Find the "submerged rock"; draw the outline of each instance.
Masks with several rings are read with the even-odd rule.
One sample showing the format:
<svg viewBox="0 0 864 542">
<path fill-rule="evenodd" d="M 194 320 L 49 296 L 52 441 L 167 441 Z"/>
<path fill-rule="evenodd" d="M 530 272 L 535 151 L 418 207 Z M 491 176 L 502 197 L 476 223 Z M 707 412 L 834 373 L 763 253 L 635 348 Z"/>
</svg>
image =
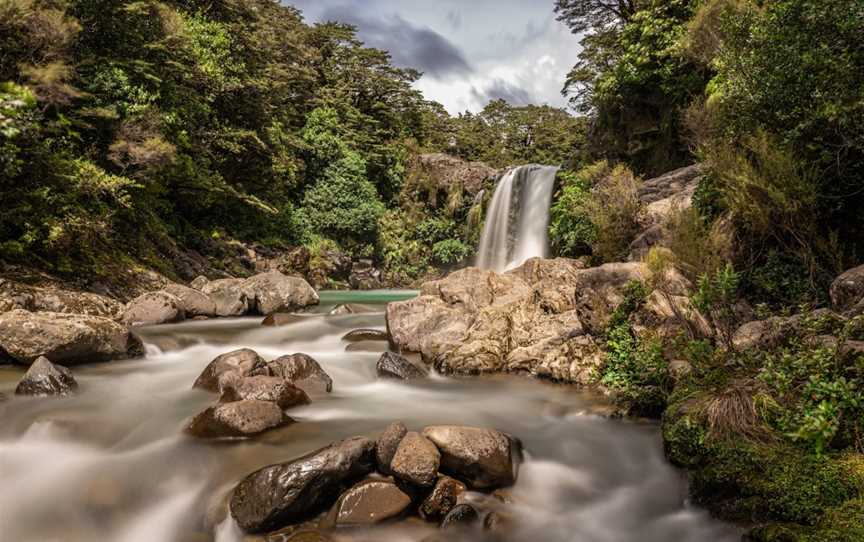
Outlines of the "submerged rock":
<svg viewBox="0 0 864 542">
<path fill-rule="evenodd" d="M 328 393 L 332 391 L 332 379 L 321 367 L 316 360 L 305 354 L 298 353 L 280 357 L 267 363 L 254 371 L 253 375 L 263 374 L 278 377 L 284 379 L 311 395 Z"/>
<path fill-rule="evenodd" d="M 277 312 L 288 312 L 319 303 L 319 297 L 316 291 L 302 278 L 287 276 L 277 271 L 271 271 L 259 274 L 244 281 L 242 287 L 249 293 L 251 302 L 249 306 L 260 314 L 267 315 Z"/>
<path fill-rule="evenodd" d="M 456 505 L 461 495 L 465 493 L 467 489 L 464 484 L 453 478 L 441 474 L 438 478 L 432 491 L 422 502 L 419 507 L 418 511 L 421 517 L 430 521 L 439 521 L 451 511 Z"/>
<path fill-rule="evenodd" d="M 441 470 L 465 482 L 474 489 L 492 489 L 510 486 L 515 483 L 521 457 L 521 448 L 517 441 L 504 433 L 493 429 L 448 425 L 426 427 L 421 433 L 437 446 L 441 454 Z"/>
<path fill-rule="evenodd" d="M 223 403 L 210 407 L 193 418 L 187 427 L 187 433 L 198 438 L 214 439 L 225 438 L 242 438 L 254 436 L 268 430 L 292 423 L 295 421 L 284 414 L 281 408 L 274 402 L 255 400 L 242 400 L 234 402 Z"/>
<path fill-rule="evenodd" d="M 446 529 L 463 527 L 467 527 L 477 523 L 479 520 L 479 515 L 476 509 L 467 504 L 459 504 L 452 508 L 445 516 L 440 525 L 440 529 Z"/>
<path fill-rule="evenodd" d="M 223 386 L 223 393 L 220 401 L 224 403 L 247 400 L 268 401 L 276 404 L 284 410 L 298 406 L 309 404 L 310 400 L 305 392 L 279 377 L 261 376 L 251 376 L 225 382 Z"/>
<path fill-rule="evenodd" d="M 145 353 L 140 340 L 125 327 L 109 319 L 97 316 L 46 312 L 35 313 L 19 309 L 0 314 L 0 358 L 4 352 L 15 362 L 28 365 L 43 355 L 57 363 L 70 365 L 139 357 Z"/>
<path fill-rule="evenodd" d="M 378 438 L 376 442 L 376 458 L 378 469 L 382 474 L 390 474 L 391 470 L 391 463 L 401 441 L 408 431 L 405 425 L 401 422 L 393 422 L 386 428 Z"/>
<path fill-rule="evenodd" d="M 373 329 L 357 329 L 345 334 L 342 338 L 343 341 L 353 342 L 362 341 L 384 341 L 388 340 L 388 335 L 386 331 Z"/>
<path fill-rule="evenodd" d="M 182 301 L 176 295 L 163 291 L 157 291 L 143 294 L 129 302 L 126 306 L 123 317 L 123 322 L 130 326 L 145 325 L 153 325 L 177 322 L 185 320 L 185 311 L 182 306 Z"/>
<path fill-rule="evenodd" d="M 265 362 L 254 350 L 243 348 L 222 354 L 211 361 L 194 383 L 192 388 L 198 388 L 213 392 L 219 392 L 222 388 L 220 381 L 224 378 L 233 378 L 250 376 L 252 372 L 265 366 Z"/>
<path fill-rule="evenodd" d="M 181 307 L 185 313 L 187 318 L 204 317 L 212 317 L 217 315 L 216 303 L 208 296 L 197 289 L 192 288 L 178 284 L 169 284 L 163 290 L 179 299 Z"/>
<path fill-rule="evenodd" d="M 364 526 L 377 524 L 403 515 L 412 503 L 411 498 L 404 492 L 391 480 L 377 479 L 368 479 L 360 482 L 349 489 L 340 497 L 324 521 L 324 525 L 339 527 Z"/>
<path fill-rule="evenodd" d="M 390 469 L 394 476 L 413 485 L 423 487 L 430 487 L 435 484 L 441 460 L 441 455 L 435 445 L 429 440 L 416 432 L 408 432 L 401 440 L 390 464 Z"/>
<path fill-rule="evenodd" d="M 427 372 L 421 369 L 402 356 L 391 352 L 385 352 L 379 359 L 376 366 L 378 376 L 384 378 L 391 378 L 403 380 L 409 380 L 427 377 Z"/>
<path fill-rule="evenodd" d="M 268 466 L 249 475 L 236 486 L 231 496 L 230 507 L 232 516 L 242 529 L 251 533 L 265 532 L 310 519 L 336 502 L 341 488 L 371 473 L 374 468 L 374 443 L 367 438 L 355 437 L 331 445 L 289 462 Z"/>
<path fill-rule="evenodd" d="M 71 372 L 65 367 L 52 364 L 46 357 L 39 357 L 30 367 L 15 389 L 15 395 L 44 396 L 58 395 L 63 396 L 72 394 L 77 390 L 78 385 Z"/>
</svg>

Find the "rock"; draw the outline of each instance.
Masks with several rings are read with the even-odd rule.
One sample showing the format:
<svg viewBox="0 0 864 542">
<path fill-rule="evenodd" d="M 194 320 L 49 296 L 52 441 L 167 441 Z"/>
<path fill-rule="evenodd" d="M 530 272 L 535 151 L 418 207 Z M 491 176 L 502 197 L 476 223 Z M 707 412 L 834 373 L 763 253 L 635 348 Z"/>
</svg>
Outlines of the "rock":
<svg viewBox="0 0 864 542">
<path fill-rule="evenodd" d="M 334 542 L 333 539 L 322 532 L 317 530 L 292 530 L 283 534 L 280 530 L 273 533 L 269 533 L 264 537 L 265 542 Z"/>
<path fill-rule="evenodd" d="M 143 356 L 144 350 L 142 342 L 126 328 L 109 319 L 97 316 L 44 312 L 36 313 L 19 309 L 0 314 L 0 357 L 4 357 L 3 353 L 17 363 L 28 365 L 42 356 L 64 365 L 72 365 L 138 357 Z"/>
<path fill-rule="evenodd" d="M 452 343 L 463 339 L 470 325 L 473 321 L 473 316 L 457 308 L 453 308 L 436 296 L 424 295 L 407 301 L 388 303 L 385 314 L 388 333 L 393 349 L 400 351 L 422 352 L 432 358 L 439 345 Z"/>
<path fill-rule="evenodd" d="M 190 283 L 190 287 L 200 291 L 210 282 L 208 278 L 204 276 L 198 276 Z"/>
<path fill-rule="evenodd" d="M 305 392 L 279 377 L 261 376 L 238 378 L 231 382 L 226 382 L 223 386 L 223 394 L 219 401 L 223 403 L 247 400 L 267 401 L 275 403 L 283 410 L 311 403 Z"/>
<path fill-rule="evenodd" d="M 703 167 L 700 163 L 675 170 L 658 177 L 644 181 L 639 188 L 638 197 L 646 206 L 646 214 L 650 223 L 661 223 L 670 213 L 674 209 L 685 209 L 691 207 L 693 195 L 702 177 Z"/>
<path fill-rule="evenodd" d="M 608 325 L 609 319 L 615 310 L 625 298 L 626 286 L 633 281 L 646 282 L 652 274 L 644 263 L 630 262 L 628 263 L 611 263 L 592 268 L 579 271 L 572 285 L 575 293 L 574 306 L 580 321 L 589 333 L 601 334 Z"/>
<path fill-rule="evenodd" d="M 337 250 L 326 249 L 317 251 L 313 258 L 309 261 L 309 270 L 307 276 L 312 286 L 318 289 L 324 288 L 329 286 L 333 283 L 347 281 L 349 277 L 352 267 L 352 261 L 351 257 Z"/>
<path fill-rule="evenodd" d="M 374 443 L 367 438 L 355 437 L 334 444 L 292 461 L 265 467 L 247 476 L 236 486 L 231 497 L 230 508 L 233 518 L 243 530 L 253 533 L 272 531 L 289 524 L 298 523 L 311 518 L 330 506 L 337 500 L 341 488 L 371 473 L 374 468 Z"/>
<path fill-rule="evenodd" d="M 307 320 L 309 317 L 288 313 L 274 313 L 268 315 L 262 322 L 262 326 L 281 327 L 301 322 Z"/>
<path fill-rule="evenodd" d="M 352 527 L 374 525 L 403 515 L 411 504 L 411 498 L 390 480 L 374 479 L 368 479 L 358 483 L 346 491 L 338 500 L 325 520 L 325 524 L 337 527 Z"/>
<path fill-rule="evenodd" d="M 308 271 L 308 267 L 311 255 L 309 249 L 303 245 L 292 249 L 280 257 L 276 269 L 285 274 L 294 274 L 305 275 Z"/>
<path fill-rule="evenodd" d="M 432 491 L 421 503 L 418 510 L 420 516 L 429 521 L 439 521 L 451 511 L 456 505 L 461 495 L 465 493 L 467 489 L 464 484 L 448 476 L 440 475 Z"/>
<path fill-rule="evenodd" d="M 226 278 L 208 282 L 201 287 L 201 291 L 205 294 L 215 303 L 216 309 L 216 315 L 221 317 L 240 316 L 248 313 L 254 301 L 254 294 L 245 288 L 245 281 L 242 279 Z"/>
<path fill-rule="evenodd" d="M 363 304 L 356 304 L 350 303 L 348 304 L 341 304 L 333 308 L 328 314 L 332 316 L 336 316 L 354 314 L 369 314 L 382 312 L 383 308 L 379 306 Z"/>
<path fill-rule="evenodd" d="M 470 267 L 454 272 L 442 279 L 425 283 L 421 287 L 421 296 L 436 296 L 446 303 L 449 307 L 471 312 L 476 312 L 486 307 L 507 305 L 518 299 L 524 298 L 532 293 L 532 287 L 518 276 L 518 273 L 504 274 L 499 274 L 492 271 Z"/>
<path fill-rule="evenodd" d="M 207 317 L 212 317 L 216 315 L 216 303 L 209 297 L 197 289 L 188 287 L 178 284 L 169 284 L 164 289 L 164 291 L 174 296 L 180 300 L 180 306 L 185 313 L 187 318 L 192 318 L 200 316 Z"/>
<path fill-rule="evenodd" d="M 441 454 L 433 443 L 423 436 L 416 432 L 408 432 L 401 440 L 389 466 L 394 476 L 413 485 L 423 487 L 430 487 L 434 485 L 437 479 L 437 475 L 441 460 Z"/>
<path fill-rule="evenodd" d="M 506 514 L 496 511 L 492 511 L 485 516 L 483 523 L 483 527 L 484 531 L 505 535 L 513 531 L 515 524 L 512 517 Z"/>
<path fill-rule="evenodd" d="M 319 297 L 316 291 L 304 280 L 297 277 L 287 276 L 277 271 L 271 271 L 259 274 L 244 281 L 243 288 L 250 293 L 250 309 L 254 309 L 259 314 L 267 315 L 278 312 L 288 312 L 318 304 Z"/>
<path fill-rule="evenodd" d="M 386 428 L 378 438 L 376 442 L 376 458 L 378 470 L 386 475 L 391 473 L 391 463 L 401 441 L 407 433 L 407 427 L 401 422 L 393 422 Z"/>
<path fill-rule="evenodd" d="M 479 514 L 471 505 L 465 504 L 459 504 L 452 508 L 450 512 L 445 516 L 440 525 L 440 529 L 446 529 L 464 527 L 469 527 L 479 521 Z"/>
<path fill-rule="evenodd" d="M 421 154 L 412 160 L 411 167 L 412 175 L 408 178 L 415 178 L 425 187 L 431 187 L 435 193 L 428 196 L 435 197 L 439 191 L 449 192 L 452 186 L 459 186 L 472 196 L 479 193 L 483 188 L 484 184 L 491 181 L 498 175 L 499 171 L 481 162 L 468 162 L 450 155 L 442 153 Z"/>
<path fill-rule="evenodd" d="M 250 376 L 253 371 L 265 367 L 265 361 L 253 350 L 245 348 L 222 354 L 211 361 L 194 383 L 192 388 L 198 388 L 213 392 L 218 392 L 222 389 L 221 380 L 230 374 L 234 377 L 243 377 Z"/>
<path fill-rule="evenodd" d="M 254 436 L 268 430 L 292 423 L 294 420 L 284 414 L 282 410 L 276 403 L 257 400 L 243 400 L 234 402 L 218 404 L 208 408 L 194 417 L 185 430 L 191 435 L 200 438 L 212 439 L 227 438 L 244 438 Z"/>
<path fill-rule="evenodd" d="M 586 268 L 585 261 L 562 258 L 551 259 L 531 258 L 520 266 L 506 273 L 518 277 L 528 284 L 534 290 L 536 297 L 536 302 L 546 310 L 556 313 L 562 313 L 574 309 L 573 285 L 577 280 L 579 271 Z"/>
<path fill-rule="evenodd" d="M 267 363 L 252 373 L 255 375 L 262 374 L 279 377 L 291 383 L 311 395 L 330 393 L 332 389 L 332 379 L 321 367 L 316 360 L 305 354 L 298 353 L 293 355 L 283 356 Z"/>
<path fill-rule="evenodd" d="M 862 265 L 846 271 L 836 278 L 830 287 L 830 295 L 832 303 L 835 309 L 842 312 L 848 311 L 861 304 L 864 299 L 864 265 Z"/>
<path fill-rule="evenodd" d="M 427 377 L 427 373 L 416 366 L 400 355 L 390 352 L 385 352 L 379 359 L 376 366 L 378 376 L 382 378 L 390 378 L 404 380 L 409 380 Z"/>
<path fill-rule="evenodd" d="M 521 456 L 521 448 L 517 441 L 502 432 L 491 429 L 447 425 L 426 427 L 423 431 L 423 435 L 435 444 L 441 453 L 441 470 L 459 479 L 475 489 L 492 489 L 510 486 L 515 483 Z"/>
<path fill-rule="evenodd" d="M 690 362 L 686 360 L 673 360 L 669 362 L 669 373 L 676 382 L 680 381 L 688 376 L 692 373 L 692 366 Z"/>
<path fill-rule="evenodd" d="M 387 342 L 375 341 L 361 341 L 357 342 L 352 342 L 345 346 L 345 352 L 355 352 L 376 353 L 381 354 L 387 351 L 388 347 Z"/>
<path fill-rule="evenodd" d="M 181 299 L 170 293 L 163 291 L 157 291 L 144 294 L 127 303 L 123 318 L 124 323 L 134 326 L 141 325 L 153 325 L 177 322 L 185 320 L 185 313 Z"/>
<path fill-rule="evenodd" d="M 112 298 L 94 293 L 68 290 L 55 287 L 36 287 L 5 279 L 0 279 L 0 312 L 5 312 L 17 309 L 23 309 L 33 312 L 48 312 L 78 314 L 103 317 L 115 320 L 120 319 L 124 310 L 124 305 Z"/>
<path fill-rule="evenodd" d="M 29 368 L 15 390 L 15 395 L 44 396 L 58 395 L 63 396 L 73 394 L 79 386 L 68 368 L 52 364 L 46 357 L 39 357 Z"/>
<path fill-rule="evenodd" d="M 383 285 L 381 271 L 375 268 L 372 261 L 364 259 L 354 262 L 349 277 L 349 283 L 352 289 L 359 290 L 367 290 L 380 289 Z"/>
<path fill-rule="evenodd" d="M 350 342 L 363 341 L 385 341 L 389 339 L 386 331 L 371 329 L 357 329 L 351 331 L 343 336 L 341 340 Z"/>
</svg>

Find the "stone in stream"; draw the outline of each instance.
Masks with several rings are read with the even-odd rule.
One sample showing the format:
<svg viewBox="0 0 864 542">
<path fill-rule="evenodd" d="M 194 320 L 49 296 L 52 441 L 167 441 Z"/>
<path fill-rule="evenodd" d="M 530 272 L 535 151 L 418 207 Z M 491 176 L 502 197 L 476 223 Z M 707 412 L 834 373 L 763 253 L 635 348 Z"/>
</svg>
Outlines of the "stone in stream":
<svg viewBox="0 0 864 542">
<path fill-rule="evenodd" d="M 185 430 L 191 435 L 200 438 L 210 439 L 229 438 L 242 438 L 254 436 L 274 428 L 293 423 L 293 419 L 285 415 L 280 407 L 274 402 L 254 400 L 243 400 L 234 402 L 217 404 L 208 408 L 193 418 Z"/>
<path fill-rule="evenodd" d="M 427 372 L 421 369 L 402 356 L 392 352 L 385 352 L 379 359 L 376 366 L 378 376 L 384 378 L 391 378 L 403 380 L 409 380 L 427 377 Z"/>
<path fill-rule="evenodd" d="M 180 301 L 180 305 L 186 314 L 187 318 L 193 318 L 201 316 L 206 317 L 212 317 L 216 315 L 216 303 L 208 296 L 197 289 L 174 283 L 168 285 L 163 288 L 164 291 L 177 297 Z"/>
<path fill-rule="evenodd" d="M 388 337 L 387 332 L 383 330 L 371 329 L 367 329 L 356 329 L 349 332 L 342 337 L 343 341 L 351 342 L 364 341 L 387 341 Z"/>
<path fill-rule="evenodd" d="M 432 491 L 421 503 L 418 510 L 420 516 L 429 521 L 439 521 L 455 507 L 461 495 L 465 493 L 467 489 L 464 484 L 450 477 L 444 475 L 440 475 Z"/>
<path fill-rule="evenodd" d="M 244 348 L 221 354 L 211 361 L 194 383 L 192 388 L 198 388 L 218 393 L 221 389 L 220 381 L 224 375 L 232 374 L 241 377 L 249 376 L 253 371 L 264 367 L 266 362 L 253 350 Z"/>
<path fill-rule="evenodd" d="M 378 469 L 382 474 L 390 474 L 391 470 L 391 463 L 395 455 L 401 441 L 408 431 L 405 425 L 401 422 L 396 421 L 388 425 L 378 438 L 376 442 L 375 452 Z"/>
<path fill-rule="evenodd" d="M 364 314 L 379 313 L 383 311 L 383 308 L 379 306 L 349 303 L 347 304 L 341 304 L 333 308 L 328 314 L 331 316 L 337 316 L 355 314 Z"/>
<path fill-rule="evenodd" d="M 98 316 L 45 312 L 35 313 L 20 309 L 0 314 L 0 358 L 9 358 L 17 363 L 28 365 L 42 356 L 64 365 L 99 362 L 144 356 L 142 341 L 125 327 L 112 320 Z"/>
<path fill-rule="evenodd" d="M 425 427 L 422 434 L 436 445 L 441 453 L 441 470 L 459 479 L 475 489 L 492 489 L 510 486 L 515 483 L 521 456 L 521 446 L 517 440 L 502 432 L 492 429 L 447 425 Z"/>
<path fill-rule="evenodd" d="M 430 487 L 435 484 L 441 459 L 440 453 L 434 444 L 426 438 L 416 432 L 408 432 L 401 440 L 390 464 L 390 468 L 394 476 L 404 481 L 419 487 Z"/>
<path fill-rule="evenodd" d="M 251 301 L 250 308 L 263 315 L 267 315 L 278 312 L 288 312 L 319 303 L 319 297 L 317 293 L 304 279 L 285 275 L 276 270 L 256 275 L 244 281 L 243 286 L 244 290 L 249 292 Z"/>
<path fill-rule="evenodd" d="M 325 527 L 352 527 L 374 525 L 403 515 L 411 504 L 411 498 L 396 485 L 393 481 L 384 479 L 368 479 L 360 482 L 343 493 L 322 523 Z"/>
<path fill-rule="evenodd" d="M 285 326 L 301 322 L 309 318 L 300 315 L 288 313 L 274 313 L 268 315 L 262 322 L 262 326 L 277 327 Z"/>
<path fill-rule="evenodd" d="M 383 354 L 388 348 L 387 342 L 375 341 L 359 341 L 357 342 L 352 342 L 346 345 L 345 350 L 347 352 L 372 353 Z"/>
<path fill-rule="evenodd" d="M 375 463 L 373 441 L 362 437 L 355 437 L 331 445 L 289 462 L 267 466 L 245 477 L 234 489 L 230 503 L 231 515 L 243 530 L 250 533 L 258 533 L 271 531 L 310 519 L 336 502 L 342 487 L 359 480 L 373 471 Z"/>
<path fill-rule="evenodd" d="M 316 360 L 305 354 L 298 353 L 280 357 L 261 366 L 251 373 L 252 376 L 261 374 L 280 377 L 286 380 L 311 395 L 328 393 L 332 391 L 332 379 L 321 367 Z"/>
<path fill-rule="evenodd" d="M 201 287 L 201 291 L 209 297 L 216 304 L 216 315 L 221 317 L 240 316 L 249 312 L 251 306 L 254 301 L 254 294 L 245 288 L 245 281 L 242 279 L 228 278 L 208 282 Z"/>
<path fill-rule="evenodd" d="M 52 364 L 46 357 L 40 357 L 33 363 L 15 389 L 15 395 L 44 396 L 58 395 L 62 396 L 69 395 L 77 391 L 78 385 L 71 372 L 67 368 Z"/>
<path fill-rule="evenodd" d="M 459 504 L 452 508 L 445 516 L 440 525 L 441 530 L 447 529 L 471 526 L 479 521 L 479 514 L 471 505 L 465 504 Z"/>
<path fill-rule="evenodd" d="M 247 400 L 267 401 L 275 403 L 284 410 L 297 406 L 309 404 L 309 397 L 304 391 L 279 377 L 261 376 L 250 376 L 252 377 L 233 378 L 229 377 L 223 381 L 223 392 L 219 402 L 224 403 Z"/>
<path fill-rule="evenodd" d="M 181 299 L 170 293 L 163 291 L 156 291 L 143 294 L 129 302 L 126 306 L 123 316 L 123 322 L 129 326 L 150 325 L 178 322 L 185 319 L 185 311 L 182 306 Z"/>
</svg>

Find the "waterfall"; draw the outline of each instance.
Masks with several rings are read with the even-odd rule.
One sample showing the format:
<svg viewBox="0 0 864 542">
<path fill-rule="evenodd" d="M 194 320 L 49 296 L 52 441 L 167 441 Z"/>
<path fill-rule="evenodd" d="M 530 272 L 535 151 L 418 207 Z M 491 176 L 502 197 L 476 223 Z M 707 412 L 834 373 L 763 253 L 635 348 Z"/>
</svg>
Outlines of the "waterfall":
<svg viewBox="0 0 864 542">
<path fill-rule="evenodd" d="M 548 251 L 548 233 L 549 211 L 555 179 L 558 167 L 534 165 L 526 165 L 508 170 L 499 181 L 488 209 L 477 257 L 477 267 L 501 272 L 517 267 L 529 258 L 546 256 Z"/>
</svg>

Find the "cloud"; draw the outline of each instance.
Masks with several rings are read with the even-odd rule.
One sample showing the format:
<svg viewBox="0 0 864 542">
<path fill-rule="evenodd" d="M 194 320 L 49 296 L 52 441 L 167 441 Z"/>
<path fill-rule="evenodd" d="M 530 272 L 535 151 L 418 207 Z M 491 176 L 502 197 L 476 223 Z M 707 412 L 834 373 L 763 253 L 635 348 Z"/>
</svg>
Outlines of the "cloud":
<svg viewBox="0 0 864 542">
<path fill-rule="evenodd" d="M 428 27 L 417 26 L 398 15 L 392 15 L 384 17 L 365 17 L 357 14 L 356 10 L 341 6 L 326 8 L 318 20 L 343 22 L 356 26 L 361 40 L 368 46 L 388 51 L 391 55 L 394 64 L 400 67 L 417 69 L 427 75 L 440 79 L 469 74 L 472 70 L 463 53 L 442 35 Z"/>
<path fill-rule="evenodd" d="M 461 29 L 462 25 L 462 16 L 460 12 L 453 10 L 449 10 L 446 15 L 446 19 L 453 29 L 457 30 Z"/>
<path fill-rule="evenodd" d="M 512 105 L 521 106 L 532 104 L 532 97 L 531 93 L 515 84 L 509 82 L 502 79 L 495 79 L 480 90 L 476 87 L 472 87 L 471 92 L 474 99 L 481 104 L 486 104 L 494 100 L 503 99 Z"/>
</svg>

